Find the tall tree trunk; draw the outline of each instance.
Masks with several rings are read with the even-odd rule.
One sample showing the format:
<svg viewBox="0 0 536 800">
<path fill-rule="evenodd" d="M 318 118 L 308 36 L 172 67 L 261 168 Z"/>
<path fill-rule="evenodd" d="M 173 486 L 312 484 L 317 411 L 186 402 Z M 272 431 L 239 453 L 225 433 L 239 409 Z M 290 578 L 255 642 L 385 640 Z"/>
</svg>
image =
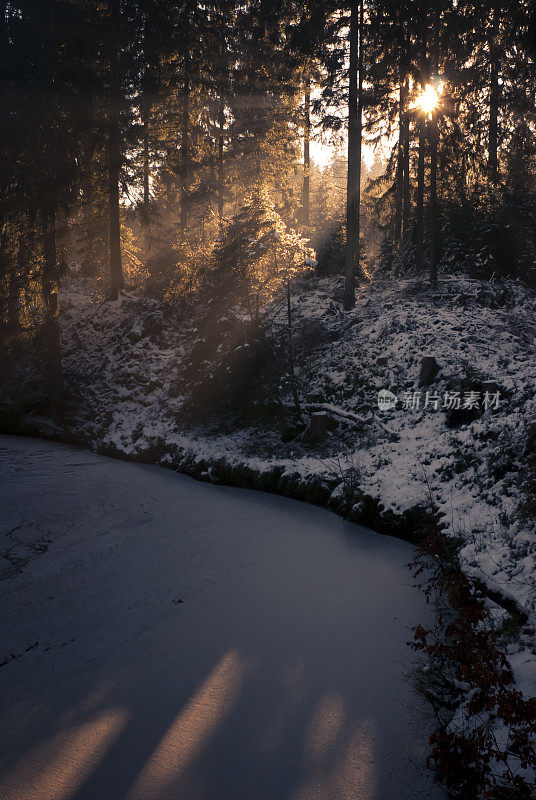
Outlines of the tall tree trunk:
<svg viewBox="0 0 536 800">
<path fill-rule="evenodd" d="M 224 101 L 223 90 L 220 95 L 219 103 L 218 122 L 218 164 L 217 175 L 218 189 L 217 194 L 219 223 L 221 228 L 223 221 L 224 214 L 225 194 L 224 159 L 225 129 L 225 99 Z"/>
<path fill-rule="evenodd" d="M 426 137 L 426 122 L 423 118 L 419 120 L 418 149 L 417 182 L 416 213 L 415 236 L 415 248 L 416 268 L 418 272 L 422 271 L 424 261 L 423 257 L 424 241 L 424 193 L 425 171 Z"/>
<path fill-rule="evenodd" d="M 437 187 L 438 136 L 438 131 L 437 112 L 433 110 L 430 122 L 430 199 L 429 203 L 430 217 L 430 282 L 434 287 L 437 283 L 438 268 L 439 256 L 439 229 L 438 210 Z"/>
<path fill-rule="evenodd" d="M 398 112 L 399 132 L 397 148 L 396 186 L 395 203 L 394 228 L 394 239 L 396 243 L 401 239 L 402 231 L 403 188 L 404 164 L 404 85 L 401 77 L 399 89 L 399 107 Z"/>
<path fill-rule="evenodd" d="M 183 80 L 181 110 L 181 134 L 180 157 L 180 221 L 181 235 L 185 237 L 188 223 L 189 207 L 189 194 L 188 190 L 189 170 L 189 118 L 191 54 L 190 49 L 190 3 L 187 3 L 186 11 L 185 34 L 186 39 L 183 70 Z"/>
<path fill-rule="evenodd" d="M 141 217 L 141 222 L 143 237 L 143 248 L 145 261 L 148 260 L 150 253 L 150 230 L 151 226 L 150 197 L 150 135 L 152 104 L 149 92 L 150 79 L 149 70 L 147 63 L 145 67 L 144 83 L 140 105 L 140 114 L 142 125 L 142 183 L 143 195 Z M 148 21 L 146 18 L 145 22 L 146 30 L 148 26 Z M 147 44 L 147 32 L 145 35 L 145 41 Z"/>
<path fill-rule="evenodd" d="M 45 370 L 50 406 L 54 409 L 60 401 L 63 393 L 63 383 L 61 357 L 57 277 L 56 229 L 55 210 L 47 208 L 42 210 L 41 217 L 42 243 L 44 257 L 42 275 L 42 293 L 45 306 L 44 328 L 45 348 Z"/>
<path fill-rule="evenodd" d="M 426 121 L 421 115 L 418 125 L 418 151 L 416 208 L 415 227 L 415 252 L 416 268 L 418 272 L 422 272 L 424 265 L 424 203 L 425 181 L 426 139 Z M 422 21 L 420 51 L 420 68 L 419 83 L 422 91 L 430 78 L 428 64 L 428 17 L 425 12 Z"/>
<path fill-rule="evenodd" d="M 150 252 L 150 151 L 150 113 L 146 104 L 142 115 L 143 137 L 143 203 L 141 219 L 143 234 L 143 245 L 145 261 L 149 258 Z"/>
<path fill-rule="evenodd" d="M 437 190 L 438 146 L 439 141 L 438 118 L 438 109 L 433 109 L 429 125 L 430 137 L 430 244 L 431 249 L 430 256 L 430 284 L 435 287 L 437 283 L 439 256 L 439 214 Z M 434 77 L 438 75 L 439 59 L 439 38 L 440 8 L 436 6 L 434 17 L 434 24 L 433 69 Z"/>
<path fill-rule="evenodd" d="M 150 142 L 150 123 L 151 115 L 149 101 L 144 102 L 144 108 L 142 116 L 143 134 L 143 205 L 141 217 L 141 222 L 143 237 L 143 250 L 145 262 L 149 260 L 151 249 L 151 196 L 150 187 L 151 165 Z"/>
<path fill-rule="evenodd" d="M 498 117 L 500 89 L 498 79 L 499 68 L 497 59 L 494 59 L 491 66 L 490 108 L 489 125 L 489 142 L 488 146 L 489 152 L 489 162 L 490 178 L 493 185 L 497 185 L 498 181 Z"/>
<path fill-rule="evenodd" d="M 409 91 L 409 84 L 407 76 L 404 85 L 404 106 L 405 108 L 403 122 L 403 233 L 404 241 L 408 241 L 410 237 L 411 203 L 410 186 L 410 119 L 407 107 Z"/>
<path fill-rule="evenodd" d="M 490 73 L 490 93 L 489 116 L 488 150 L 489 154 L 488 162 L 490 177 L 492 183 L 495 187 L 498 182 L 498 121 L 500 94 L 499 75 L 500 64 L 497 39 L 498 29 L 498 9 L 496 4 L 493 10 L 492 40 L 490 47 L 491 56 Z"/>
<path fill-rule="evenodd" d="M 310 138 L 311 126 L 310 111 L 311 91 L 310 87 L 311 83 L 310 76 L 308 73 L 306 77 L 304 97 L 304 147 L 303 180 L 302 196 L 303 216 L 303 225 L 307 228 L 310 224 Z"/>
<path fill-rule="evenodd" d="M 143 149 L 142 160 L 143 195 L 143 206 L 142 223 L 146 230 L 146 239 L 150 216 L 149 208 L 150 202 L 150 130 L 152 106 L 153 72 L 152 66 L 153 58 L 151 31 L 152 22 L 147 8 L 144 14 L 144 31 L 143 35 L 144 63 L 140 104 L 140 114 L 142 125 L 142 145 Z"/>
<path fill-rule="evenodd" d="M 145 107 L 142 118 L 143 130 L 143 219 L 144 225 L 147 226 L 149 219 L 150 189 L 150 112 L 147 104 Z"/>
<path fill-rule="evenodd" d="M 348 170 L 346 236 L 346 258 L 344 304 L 345 310 L 349 310 L 355 306 L 355 277 L 360 271 L 360 212 L 361 178 L 362 122 L 363 47 L 363 0 L 352 3 L 350 31 L 349 97 L 348 102 Z"/>
<path fill-rule="evenodd" d="M 107 148 L 108 148 L 108 188 L 109 222 L 110 289 L 110 300 L 117 300 L 119 292 L 124 288 L 124 280 L 122 271 L 120 218 L 120 193 L 119 189 L 121 160 L 121 135 L 120 126 L 121 90 L 119 68 L 119 55 L 118 51 L 120 32 L 120 0 L 110 0 L 111 23 L 114 35 L 110 57 L 110 93 Z"/>
</svg>

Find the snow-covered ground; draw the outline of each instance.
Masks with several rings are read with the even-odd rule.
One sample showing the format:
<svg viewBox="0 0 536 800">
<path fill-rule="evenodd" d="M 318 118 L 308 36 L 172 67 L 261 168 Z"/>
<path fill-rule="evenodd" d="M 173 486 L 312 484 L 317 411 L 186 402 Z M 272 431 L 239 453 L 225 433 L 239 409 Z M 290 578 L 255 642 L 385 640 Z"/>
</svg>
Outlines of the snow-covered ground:
<svg viewBox="0 0 536 800">
<path fill-rule="evenodd" d="M 299 438 L 282 442 L 281 426 L 254 425 L 222 432 L 217 425 L 194 427 L 185 421 L 182 408 L 189 389 L 187 369 L 196 335 L 191 323 L 159 302 L 126 295 L 117 303 L 100 303 L 92 293 L 92 284 L 77 280 L 66 283 L 61 298 L 61 323 L 66 386 L 73 401 L 73 414 L 60 431 L 37 414 L 24 421 L 33 432 L 51 435 L 82 436 L 92 447 L 131 457 L 177 464 L 187 456 L 198 461 L 224 460 L 262 471 L 278 466 L 286 473 L 338 482 L 334 496 L 344 488 L 345 476 L 351 473 L 359 491 L 378 500 L 397 515 L 417 504 L 436 503 L 447 531 L 463 540 L 460 556 L 462 568 L 517 602 L 536 625 L 536 536 L 533 525 L 520 514 L 528 432 L 536 422 L 536 294 L 517 283 L 489 283 L 458 276 L 443 276 L 435 293 L 420 279 L 379 280 L 360 288 L 356 308 L 345 314 L 333 299 L 341 289 L 337 278 L 297 284 L 293 297 L 296 361 L 302 401 L 309 397 L 348 416 L 334 416 L 339 427 L 323 445 L 311 446 Z M 498 384 L 500 404 L 469 424 L 448 428 L 443 404 L 445 393 L 460 390 L 462 377 Z M 422 356 L 434 356 L 440 370 L 429 387 L 418 387 Z M 399 399 L 396 408 L 378 412 L 377 396 L 380 389 L 390 389 Z M 408 407 L 404 397 L 419 393 L 419 407 Z M 440 399 L 425 408 L 426 394 Z M 284 308 L 274 320 L 285 325 Z"/>
<path fill-rule="evenodd" d="M 427 622 L 430 612 L 405 566 L 413 554 L 411 545 L 355 526 L 324 510 L 275 496 L 203 484 L 154 466 L 123 463 L 67 446 L 28 439 L 0 437 L 0 512 L 4 578 L 0 583 L 2 617 L 0 687 L 0 796 L 4 800 L 366 800 L 418 800 L 444 797 L 424 765 L 432 719 L 407 678 L 415 657 L 406 645 L 412 624 Z"/>
</svg>

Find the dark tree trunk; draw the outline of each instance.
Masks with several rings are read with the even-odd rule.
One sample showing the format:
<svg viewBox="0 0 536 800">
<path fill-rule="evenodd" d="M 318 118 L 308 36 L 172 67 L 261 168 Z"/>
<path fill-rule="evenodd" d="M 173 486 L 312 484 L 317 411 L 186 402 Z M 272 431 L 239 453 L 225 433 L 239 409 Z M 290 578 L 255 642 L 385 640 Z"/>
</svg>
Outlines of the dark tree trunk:
<svg viewBox="0 0 536 800">
<path fill-rule="evenodd" d="M 144 211 L 143 220 L 146 226 L 149 220 L 150 188 L 150 111 L 146 105 L 143 115 L 143 202 L 143 207 Z"/>
<path fill-rule="evenodd" d="M 42 242 L 43 252 L 42 293 L 45 306 L 44 329 L 45 351 L 45 373 L 49 397 L 49 402 L 52 409 L 58 406 L 63 393 L 63 383 L 61 359 L 57 278 L 56 230 L 55 211 L 50 209 L 43 209 L 41 216 Z"/>
<path fill-rule="evenodd" d="M 415 234 L 415 248 L 416 268 L 418 272 L 422 271 L 424 262 L 423 254 L 424 244 L 424 193 L 425 171 L 426 139 L 426 122 L 422 118 L 419 122 L 418 151 L 417 180 L 416 215 Z"/>
<path fill-rule="evenodd" d="M 355 278 L 360 272 L 360 218 L 362 123 L 363 46 L 363 0 L 352 4 L 350 28 L 350 51 L 348 117 L 348 178 L 347 191 L 346 252 L 344 307 L 348 311 L 355 306 Z"/>
<path fill-rule="evenodd" d="M 403 186 L 404 166 L 404 90 L 403 83 L 401 79 L 399 90 L 399 132 L 397 150 L 396 185 L 394 225 L 394 239 L 396 243 L 401 239 L 402 231 Z"/>
<path fill-rule="evenodd" d="M 185 236 L 188 223 L 189 207 L 188 179 L 189 175 L 189 84 L 185 76 L 185 83 L 183 87 L 181 134 L 181 146 L 180 150 L 181 162 L 180 171 L 181 175 L 180 194 L 180 223 L 182 235 Z"/>
<path fill-rule="evenodd" d="M 490 92 L 488 145 L 489 157 L 488 161 L 490 177 L 492 183 L 495 187 L 498 182 L 498 122 L 500 95 L 499 74 L 500 65 L 497 39 L 498 19 L 498 9 L 495 5 L 493 12 L 492 41 L 490 47 L 491 56 L 490 73 Z"/>
<path fill-rule="evenodd" d="M 142 119 L 143 131 L 143 202 L 141 220 L 143 236 L 143 251 L 145 262 L 149 261 L 151 253 L 151 218 L 150 195 L 150 124 L 151 114 L 149 101 L 146 102 Z"/>
<path fill-rule="evenodd" d="M 416 207 L 415 226 L 415 250 L 416 268 L 419 273 L 424 269 L 424 204 L 425 182 L 426 140 L 426 122 L 421 115 L 418 125 L 418 150 Z M 420 52 L 420 89 L 424 89 L 429 79 L 428 65 L 427 61 L 428 55 L 428 18 L 425 13 L 422 22 Z"/>
<path fill-rule="evenodd" d="M 438 268 L 439 256 L 439 229 L 438 210 L 437 187 L 438 136 L 438 129 L 437 112 L 433 111 L 430 123 L 430 220 L 430 282 L 434 287 L 437 283 Z"/>
<path fill-rule="evenodd" d="M 307 75 L 306 80 L 304 98 L 304 151 L 302 203 L 303 209 L 303 223 L 307 228 L 310 224 L 310 133 L 311 129 L 310 110 L 310 102 L 311 98 L 310 87 L 310 76 Z"/>
<path fill-rule="evenodd" d="M 143 243 L 144 255 L 146 262 L 150 254 L 150 223 L 151 219 L 150 206 L 150 112 L 147 104 L 144 109 L 142 116 L 143 134 L 143 201 L 141 219 L 143 234 Z"/>
<path fill-rule="evenodd" d="M 433 287 L 437 284 L 439 256 L 439 214 L 437 188 L 438 154 L 439 135 L 438 122 L 438 109 L 433 109 L 429 125 L 430 137 L 430 206 L 429 210 L 430 226 L 430 282 Z M 439 38 L 441 8 L 436 6 L 434 17 L 434 27 L 432 68 L 435 77 L 438 73 L 439 63 L 439 49 L 440 45 Z"/>
<path fill-rule="evenodd" d="M 140 114 L 142 125 L 142 185 L 143 195 L 141 215 L 141 222 L 143 233 L 143 240 L 144 254 L 146 261 L 149 257 L 150 251 L 150 225 L 151 221 L 150 200 L 150 166 L 151 150 L 150 146 L 151 126 L 152 103 L 150 95 L 150 90 L 151 78 L 149 64 L 146 64 L 140 106 Z M 150 22 L 146 17 L 145 24 L 146 30 L 145 35 L 146 51 L 148 39 L 147 29 Z"/>
<path fill-rule="evenodd" d="M 408 241 L 411 235 L 410 231 L 411 209 L 410 182 L 410 120 L 407 108 L 409 89 L 409 85 L 407 77 L 404 84 L 404 105 L 403 128 L 403 233 L 404 241 Z"/>
<path fill-rule="evenodd" d="M 185 237 L 188 223 L 189 207 L 189 193 L 188 189 L 189 171 L 189 117 L 191 56 L 190 51 L 190 4 L 188 3 L 186 8 L 185 35 L 185 49 L 183 71 L 183 80 L 181 110 L 181 134 L 180 157 L 180 225 L 182 236 Z"/>
<path fill-rule="evenodd" d="M 498 119 L 499 97 L 500 89 L 498 81 L 498 61 L 493 61 L 492 66 L 489 130 L 489 161 L 490 177 L 493 184 L 496 185 L 498 181 Z"/>
<path fill-rule="evenodd" d="M 110 93 L 107 148 L 108 152 L 108 188 L 109 222 L 110 289 L 110 300 L 117 300 L 119 293 L 124 287 L 121 252 L 120 209 L 120 192 L 119 187 L 121 163 L 121 137 L 120 122 L 121 100 L 121 87 L 119 69 L 119 54 L 117 49 L 120 33 L 120 0 L 110 0 L 111 23 L 114 34 L 110 59 Z"/>
<path fill-rule="evenodd" d="M 152 37 L 152 21 L 147 8 L 144 15 L 144 32 L 143 36 L 144 58 L 144 70 L 142 80 L 142 86 L 140 106 L 140 113 L 143 131 L 142 136 L 143 153 L 142 157 L 143 199 L 143 206 L 142 223 L 147 230 L 150 219 L 150 133 L 152 106 L 152 93 L 154 81 Z"/>
</svg>

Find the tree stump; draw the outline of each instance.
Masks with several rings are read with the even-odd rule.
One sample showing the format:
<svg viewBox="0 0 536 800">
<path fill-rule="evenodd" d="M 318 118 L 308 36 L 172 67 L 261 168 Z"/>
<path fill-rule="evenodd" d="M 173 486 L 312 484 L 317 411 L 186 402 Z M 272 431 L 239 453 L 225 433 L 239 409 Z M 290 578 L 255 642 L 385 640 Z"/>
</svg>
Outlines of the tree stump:
<svg viewBox="0 0 536 800">
<path fill-rule="evenodd" d="M 439 371 L 439 367 L 434 357 L 432 356 L 426 356 L 422 358 L 419 380 L 419 387 L 425 387 L 430 386 L 433 382 L 436 376 Z"/>
<path fill-rule="evenodd" d="M 315 444 L 323 441 L 327 438 L 329 422 L 328 414 L 324 411 L 314 412 L 311 416 L 308 427 L 303 435 L 303 441 L 311 444 Z"/>
</svg>

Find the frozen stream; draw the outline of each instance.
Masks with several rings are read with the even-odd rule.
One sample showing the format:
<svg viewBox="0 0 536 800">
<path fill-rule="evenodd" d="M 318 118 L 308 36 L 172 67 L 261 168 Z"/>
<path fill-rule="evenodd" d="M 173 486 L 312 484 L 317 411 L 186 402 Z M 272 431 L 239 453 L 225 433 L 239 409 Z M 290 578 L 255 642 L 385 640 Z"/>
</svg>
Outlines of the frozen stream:
<svg viewBox="0 0 536 800">
<path fill-rule="evenodd" d="M 405 643 L 411 637 L 410 626 L 428 621 L 430 613 L 406 566 L 412 555 L 411 545 L 350 524 L 324 510 L 277 496 L 199 483 L 161 468 L 106 459 L 77 448 L 42 441 L 0 436 L 0 663 L 0 797 L 4 800 L 354 800 L 427 800 L 444 797 L 424 765 L 432 718 L 406 677 L 415 657 Z"/>
</svg>

